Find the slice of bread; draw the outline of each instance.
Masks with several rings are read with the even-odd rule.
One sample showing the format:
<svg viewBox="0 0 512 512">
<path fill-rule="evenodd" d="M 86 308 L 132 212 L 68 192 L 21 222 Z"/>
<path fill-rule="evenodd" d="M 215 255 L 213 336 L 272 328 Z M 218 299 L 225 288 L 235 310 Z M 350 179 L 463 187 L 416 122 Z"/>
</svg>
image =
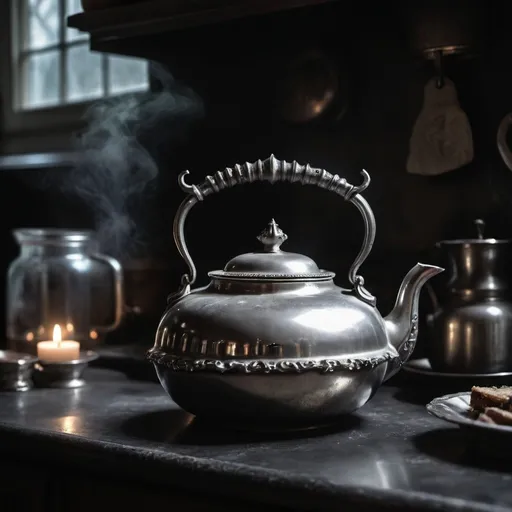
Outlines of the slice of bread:
<svg viewBox="0 0 512 512">
<path fill-rule="evenodd" d="M 492 387 L 485 387 L 473 386 L 471 391 L 470 406 L 477 411 L 484 412 L 486 408 L 498 408 L 503 410 L 512 411 L 512 386 Z"/>
</svg>

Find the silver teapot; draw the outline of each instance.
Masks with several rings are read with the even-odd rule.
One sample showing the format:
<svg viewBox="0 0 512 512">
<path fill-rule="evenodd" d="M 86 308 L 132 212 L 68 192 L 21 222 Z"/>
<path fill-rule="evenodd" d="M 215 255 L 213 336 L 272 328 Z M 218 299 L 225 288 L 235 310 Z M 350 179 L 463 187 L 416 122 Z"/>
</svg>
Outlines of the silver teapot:
<svg viewBox="0 0 512 512">
<path fill-rule="evenodd" d="M 174 221 L 174 240 L 190 271 L 183 275 L 180 290 L 169 297 L 168 307 L 158 327 L 154 346 L 146 356 L 153 362 L 162 386 L 176 403 L 190 413 L 251 426 L 263 424 L 316 425 L 328 423 L 363 406 L 383 382 L 397 372 L 413 351 L 418 334 L 418 302 L 420 290 L 426 281 L 443 270 L 437 266 L 418 264 L 406 275 L 400 287 L 394 310 L 384 319 L 376 308 L 376 299 L 367 289 L 358 270 L 371 251 L 376 229 L 373 212 L 361 194 L 370 183 L 369 174 L 363 170 L 363 182 L 358 187 L 324 170 L 278 160 L 273 155 L 267 159 L 228 168 L 206 178 L 199 186 L 185 183 L 186 171 L 179 176 L 180 187 L 189 194 L 179 208 Z M 288 238 L 273 219 L 258 238 L 262 245 L 261 250 L 232 258 L 223 269 L 210 272 L 211 281 L 205 288 L 190 289 L 196 278 L 196 269 L 187 249 L 184 233 L 185 219 L 194 205 L 212 194 L 233 186 L 255 181 L 287 182 L 316 185 L 333 192 L 355 205 L 363 216 L 365 233 L 363 245 L 349 272 L 350 289 L 343 289 L 333 284 L 334 273 L 321 269 L 307 256 L 284 252 L 280 247 Z"/>
</svg>

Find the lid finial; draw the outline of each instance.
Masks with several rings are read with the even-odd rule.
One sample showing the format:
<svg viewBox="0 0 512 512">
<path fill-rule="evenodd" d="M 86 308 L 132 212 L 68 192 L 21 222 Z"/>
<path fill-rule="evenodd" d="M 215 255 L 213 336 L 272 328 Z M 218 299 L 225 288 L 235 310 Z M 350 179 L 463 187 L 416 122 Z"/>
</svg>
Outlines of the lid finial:
<svg viewBox="0 0 512 512">
<path fill-rule="evenodd" d="M 474 222 L 474 223 L 476 227 L 478 239 L 483 239 L 485 226 L 485 222 L 481 219 L 476 219 Z"/>
<path fill-rule="evenodd" d="M 260 235 L 256 238 L 264 245 L 264 252 L 279 252 L 281 244 L 285 242 L 288 238 L 286 234 L 281 230 L 273 218 L 269 223 L 266 229 L 262 231 Z"/>
</svg>

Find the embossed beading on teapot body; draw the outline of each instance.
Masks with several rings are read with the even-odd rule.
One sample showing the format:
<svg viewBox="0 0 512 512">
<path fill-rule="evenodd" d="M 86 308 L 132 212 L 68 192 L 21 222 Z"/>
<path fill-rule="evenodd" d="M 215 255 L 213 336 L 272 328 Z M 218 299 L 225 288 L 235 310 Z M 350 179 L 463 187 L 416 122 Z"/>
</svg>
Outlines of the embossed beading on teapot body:
<svg viewBox="0 0 512 512">
<path fill-rule="evenodd" d="M 364 279 L 357 272 L 371 250 L 375 235 L 375 221 L 372 210 L 361 194 L 370 183 L 369 175 L 363 170 L 363 184 L 356 186 L 324 170 L 278 160 L 273 155 L 266 160 L 236 166 L 207 177 L 199 186 L 185 184 L 185 172 L 180 177 L 180 184 L 189 195 L 180 206 L 174 221 L 174 238 L 179 251 L 189 267 L 189 272 L 183 276 L 180 290 L 169 297 L 169 303 L 158 328 L 154 346 L 148 353 L 163 386 L 176 403 L 192 414 L 214 416 L 230 421 L 254 423 L 282 421 L 293 424 L 319 424 L 358 409 L 370 399 L 383 381 L 396 373 L 412 352 L 417 338 L 419 293 L 426 280 L 444 270 L 436 266 L 417 264 L 404 278 L 393 311 L 384 319 L 377 310 L 375 297 L 366 289 Z M 280 247 L 288 238 L 273 219 L 258 238 L 263 247 L 260 251 L 236 256 L 222 270 L 210 272 L 211 281 L 206 287 L 191 290 L 196 277 L 196 270 L 185 243 L 184 224 L 190 208 L 210 194 L 240 184 L 265 180 L 271 182 L 285 181 L 316 185 L 336 193 L 356 206 L 363 216 L 365 233 L 363 245 L 349 272 L 350 289 L 343 289 L 333 284 L 334 273 L 320 269 L 308 256 L 284 252 Z"/>
</svg>

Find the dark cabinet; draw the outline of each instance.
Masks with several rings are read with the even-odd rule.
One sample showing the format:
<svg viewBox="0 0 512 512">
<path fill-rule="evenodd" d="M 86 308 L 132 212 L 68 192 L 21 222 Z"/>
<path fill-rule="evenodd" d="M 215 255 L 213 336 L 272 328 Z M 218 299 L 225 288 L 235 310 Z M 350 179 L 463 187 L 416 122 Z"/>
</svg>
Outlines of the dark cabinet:
<svg viewBox="0 0 512 512">
<path fill-rule="evenodd" d="M 133 512 L 167 510 L 191 510 L 195 512 L 265 512 L 286 512 L 288 509 L 270 507 L 225 496 L 211 496 L 174 487 L 170 481 L 168 486 L 153 486 L 147 482 L 119 479 L 114 474 L 106 475 L 99 470 L 98 474 L 83 471 L 78 467 L 65 466 L 60 469 L 51 464 L 27 462 L 26 465 L 15 463 L 4 456 L 2 460 L 5 471 L 0 484 L 0 512 L 90 512 L 119 510 L 123 512 Z"/>
<path fill-rule="evenodd" d="M 254 512 L 262 510 L 262 506 L 258 506 L 233 500 L 199 495 L 194 492 L 173 488 L 170 481 L 169 489 L 153 488 L 142 483 L 137 485 L 132 482 L 114 481 L 102 481 L 98 477 L 92 478 L 81 478 L 66 483 L 66 487 L 61 490 L 61 506 L 58 512 L 94 512 L 99 506 L 103 510 L 121 510 L 125 512 L 133 512 L 165 510 L 191 510 L 199 512 Z"/>
<path fill-rule="evenodd" d="M 3 463 L 2 479 L 0 481 L 0 510 L 3 512 L 44 512 L 54 510 L 55 503 L 54 498 L 54 490 L 50 481 L 44 471 L 35 471 L 28 465 L 19 465 L 8 462 L 4 458 Z"/>
</svg>

